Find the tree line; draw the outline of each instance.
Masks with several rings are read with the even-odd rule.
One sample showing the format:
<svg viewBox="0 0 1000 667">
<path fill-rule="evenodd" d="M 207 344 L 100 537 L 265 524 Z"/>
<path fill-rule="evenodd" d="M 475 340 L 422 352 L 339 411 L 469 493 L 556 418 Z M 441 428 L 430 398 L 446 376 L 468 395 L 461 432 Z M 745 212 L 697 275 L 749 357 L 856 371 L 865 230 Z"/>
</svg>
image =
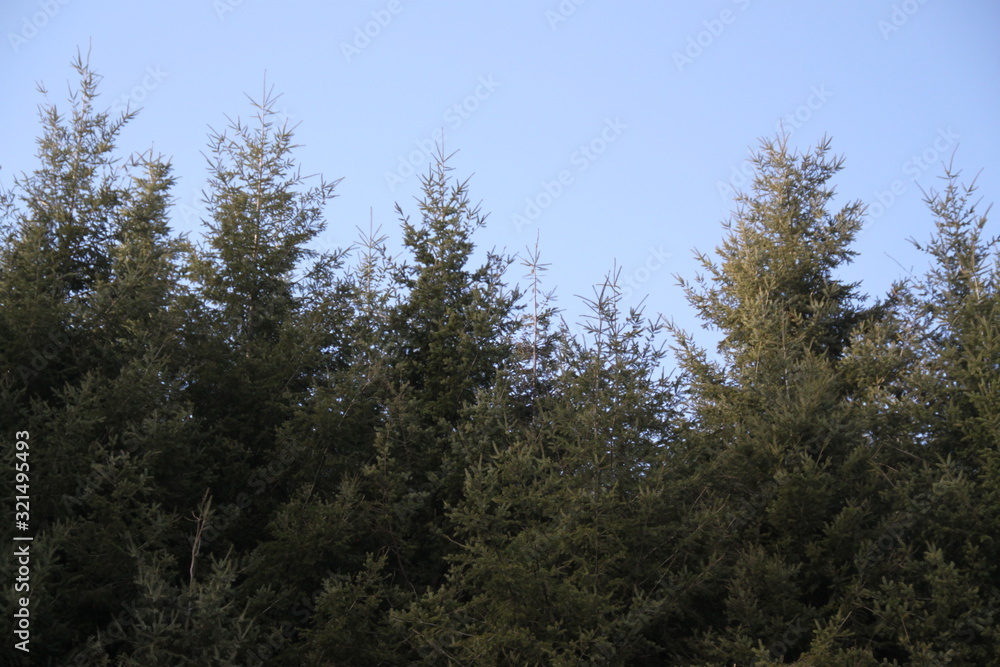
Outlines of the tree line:
<svg viewBox="0 0 1000 667">
<path fill-rule="evenodd" d="M 197 243 L 170 228 L 173 176 L 169 163 L 155 154 L 120 156 L 115 139 L 134 114 L 100 110 L 97 74 L 78 59 L 79 83 L 65 110 L 43 104 L 36 166 L 0 194 L 0 394 L 4 443 L 23 430 L 31 433 L 31 658 L 39 665 L 888 665 L 997 664 L 1000 593 L 1000 255 L 974 191 L 950 167 L 926 201 L 936 231 L 919 243 L 931 267 L 874 300 L 838 276 L 867 215 L 861 201 L 834 208 L 834 178 L 843 165 L 826 140 L 801 153 L 783 136 L 760 141 L 751 186 L 738 196 L 716 251 L 699 255 L 702 274 L 681 282 L 689 304 L 722 339 L 713 353 L 671 323 L 625 306 L 613 271 L 587 302 L 583 336 L 563 323 L 538 254 L 475 253 L 474 236 L 487 220 L 442 154 L 428 168 L 414 212 L 397 205 L 405 252 L 394 258 L 377 230 L 342 252 L 315 251 L 337 183 L 300 176 L 291 128 L 277 123 L 273 96 L 256 101 L 252 118 L 209 136 L 205 221 Z M 6 446 L 5 498 L 14 497 L 13 446 Z M 5 583 L 2 598 L 8 620 L 21 594 Z M 3 558 L 4 582 L 13 581 L 16 562 Z M 7 544 L 15 530 L 8 502 Z"/>
</svg>

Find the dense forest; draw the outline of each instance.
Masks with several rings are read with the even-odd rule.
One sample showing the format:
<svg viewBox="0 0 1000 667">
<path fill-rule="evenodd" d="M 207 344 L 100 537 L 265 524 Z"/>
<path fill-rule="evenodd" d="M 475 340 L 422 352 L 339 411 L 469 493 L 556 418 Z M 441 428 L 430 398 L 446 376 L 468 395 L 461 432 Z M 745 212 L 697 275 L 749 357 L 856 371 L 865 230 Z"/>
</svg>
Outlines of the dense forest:
<svg viewBox="0 0 1000 667">
<path fill-rule="evenodd" d="M 207 219 L 197 240 L 170 227 L 173 179 L 169 163 L 152 153 L 122 156 L 115 139 L 134 114 L 103 111 L 97 101 L 99 76 L 78 61 L 79 83 L 65 108 L 41 106 L 37 164 L 0 193 L 0 357 L 7 544 L 15 534 L 15 484 L 30 483 L 30 656 L 4 643 L 3 664 L 172 666 L 189 665 L 1000 665 L 1000 255 L 973 187 L 948 168 L 925 202 L 936 231 L 918 242 L 931 268 L 874 299 L 837 277 L 867 216 L 861 201 L 833 210 L 834 178 L 843 165 L 826 141 L 802 153 L 781 136 L 760 142 L 752 185 L 737 197 L 716 251 L 699 256 L 704 272 L 681 282 L 690 305 L 721 339 L 710 351 L 665 319 L 625 308 L 614 271 L 586 304 L 585 336 L 565 324 L 546 285 L 538 251 L 520 257 L 476 250 L 475 234 L 487 221 L 443 153 L 427 170 L 415 211 L 397 205 L 404 249 L 394 257 L 378 231 L 336 254 L 313 249 L 337 183 L 300 177 L 291 129 L 278 122 L 271 97 L 208 141 Z M 4 614 L 10 624 L 18 602 L 15 557 L 2 558 Z M 26 433 L 30 454 L 17 459 L 14 443 Z"/>
</svg>

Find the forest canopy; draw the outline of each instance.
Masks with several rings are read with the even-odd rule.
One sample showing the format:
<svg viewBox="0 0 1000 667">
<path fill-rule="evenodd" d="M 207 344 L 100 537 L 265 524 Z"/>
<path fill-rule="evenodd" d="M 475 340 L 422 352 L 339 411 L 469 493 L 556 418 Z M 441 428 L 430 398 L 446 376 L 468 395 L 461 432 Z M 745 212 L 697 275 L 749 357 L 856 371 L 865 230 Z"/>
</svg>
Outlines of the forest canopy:
<svg viewBox="0 0 1000 667">
<path fill-rule="evenodd" d="M 925 202 L 935 233 L 915 241 L 931 267 L 872 300 L 840 276 L 867 217 L 863 201 L 834 206 L 836 177 L 844 164 L 827 139 L 801 152 L 784 135 L 760 140 L 751 185 L 737 196 L 717 249 L 698 255 L 703 273 L 679 279 L 691 307 L 721 340 L 712 351 L 665 319 L 625 306 L 614 270 L 588 300 L 583 337 L 563 322 L 546 285 L 538 248 L 522 256 L 476 251 L 476 233 L 488 222 L 443 152 L 428 166 L 414 210 L 396 205 L 405 252 L 394 257 L 377 229 L 340 252 L 316 250 L 338 182 L 301 177 L 291 128 L 280 122 L 270 94 L 254 102 L 251 117 L 207 138 L 206 218 L 195 242 L 170 227 L 174 180 L 169 162 L 156 154 L 121 155 L 115 139 L 136 113 L 104 111 L 97 102 L 99 76 L 78 60 L 78 84 L 66 107 L 41 106 L 37 164 L 0 193 L 0 395 L 6 456 L 5 498 L 15 497 L 14 434 L 30 433 L 31 590 L 15 591 L 16 560 L 3 558 L 5 617 L 30 598 L 32 665 L 215 665 L 983 665 L 1000 663 L 1000 255 L 974 187 L 949 166 Z M 14 506 L 8 502 L 7 543 L 15 536 Z M 4 665 L 24 658 L 7 641 Z"/>
</svg>

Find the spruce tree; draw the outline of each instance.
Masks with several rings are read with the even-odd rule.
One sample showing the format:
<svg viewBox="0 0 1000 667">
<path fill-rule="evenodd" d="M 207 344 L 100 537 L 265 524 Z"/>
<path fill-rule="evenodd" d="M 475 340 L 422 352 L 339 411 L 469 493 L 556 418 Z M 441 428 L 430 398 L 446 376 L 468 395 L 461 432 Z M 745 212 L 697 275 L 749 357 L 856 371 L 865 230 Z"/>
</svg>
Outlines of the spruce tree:
<svg viewBox="0 0 1000 667">
<path fill-rule="evenodd" d="M 122 161 L 115 149 L 116 136 L 134 114 L 115 117 L 97 106 L 99 77 L 80 56 L 74 66 L 80 81 L 65 116 L 53 104 L 42 105 L 38 169 L 16 181 L 0 266 L 0 328 L 3 332 L 3 421 L 6 428 L 27 429 L 33 436 L 31 469 L 45 472 L 32 477 L 32 526 L 38 558 L 34 572 L 32 611 L 47 623 L 35 627 L 39 659 L 72 656 L 88 637 L 109 622 L 122 603 L 132 598 L 138 562 L 122 545 L 128 540 L 172 553 L 184 550 L 183 536 L 172 527 L 178 512 L 194 505 L 201 482 L 196 474 L 176 476 L 176 461 L 183 460 L 198 469 L 199 459 L 192 447 L 195 435 L 184 404 L 171 401 L 181 386 L 177 336 L 179 282 L 176 260 L 185 245 L 171 234 L 165 218 L 172 180 L 169 165 L 151 154 Z"/>
<path fill-rule="evenodd" d="M 350 526 L 328 529 L 351 530 L 352 550 L 335 556 L 341 565 L 328 579 L 318 601 L 315 627 L 309 634 L 311 661 L 328 659 L 344 646 L 352 647 L 346 659 L 355 664 L 376 664 L 392 653 L 396 662 L 412 659 L 401 629 L 390 619 L 429 586 L 437 586 L 446 569 L 445 556 L 454 549 L 445 508 L 461 497 L 466 455 L 456 436 L 468 420 L 479 390 L 490 387 L 499 368 L 510 353 L 517 322 L 512 313 L 517 296 L 502 280 L 510 259 L 488 251 L 482 264 L 473 268 L 473 233 L 485 223 L 485 216 L 468 200 L 468 181 L 454 182 L 447 157 L 441 152 L 423 180 L 423 196 L 419 199 L 420 221 L 413 224 L 398 205 L 409 262 L 391 262 L 391 284 L 373 293 L 369 270 L 358 273 L 360 290 L 355 312 L 372 312 L 375 329 L 358 352 L 358 362 L 376 361 L 366 371 L 366 397 L 377 409 L 377 419 L 367 419 L 372 439 L 370 453 L 359 471 L 343 476 L 335 498 L 314 501 L 352 508 Z M 346 600 L 355 600 L 363 612 L 354 624 L 344 622 Z M 352 405 L 356 392 L 348 390 Z"/>
<path fill-rule="evenodd" d="M 893 495 L 894 510 L 869 548 L 870 560 L 891 565 L 892 570 L 869 587 L 878 638 L 892 657 L 913 664 L 989 664 L 997 661 L 997 617 L 1000 593 L 997 564 L 1000 557 L 994 538 L 1000 528 L 1000 502 L 997 445 L 1000 440 L 1000 397 L 996 380 L 1000 362 L 1000 258 L 997 239 L 985 236 L 987 216 L 973 200 L 975 185 L 961 185 L 958 174 L 949 167 L 944 174 L 945 189 L 927 195 L 926 202 L 937 226 L 929 243 L 916 245 L 927 252 L 932 263 L 927 275 L 914 283 L 909 312 L 920 362 L 909 376 L 906 397 L 915 435 L 905 450 L 910 457 Z"/>
<path fill-rule="evenodd" d="M 454 661 L 481 664 L 624 664 L 657 657 L 659 649 L 647 639 L 651 626 L 666 613 L 661 594 L 666 580 L 672 578 L 670 542 L 676 539 L 679 522 L 675 468 L 670 464 L 677 435 L 672 383 L 661 374 L 662 346 L 656 341 L 660 326 L 643 322 L 641 312 L 620 313 L 620 291 L 610 278 L 590 302 L 592 317 L 584 328 L 593 337 L 589 344 L 572 338 L 563 327 L 552 349 L 555 358 L 541 361 L 552 370 L 548 392 L 534 397 L 533 411 L 511 399 L 513 386 L 533 377 L 539 360 L 531 349 L 531 365 L 508 364 L 491 391 L 482 391 L 464 438 L 477 443 L 481 456 L 467 468 L 463 498 L 449 513 L 463 548 L 451 557 L 448 579 L 402 616 L 416 649 L 430 662 Z"/>
<path fill-rule="evenodd" d="M 862 224 L 864 206 L 855 201 L 832 213 L 828 208 L 835 192 L 828 182 L 841 168 L 843 160 L 829 157 L 829 140 L 823 140 L 811 154 L 792 153 L 785 137 L 763 143 L 753 158 L 756 170 L 751 193 L 741 194 L 717 260 L 699 255 L 708 276 L 683 285 L 689 299 L 707 324 L 722 332 L 718 358 L 712 359 L 685 335 L 678 333 L 679 358 L 689 386 L 689 408 L 697 427 L 692 435 L 693 453 L 701 459 L 697 481 L 703 488 L 699 512 L 711 528 L 704 534 L 715 542 L 703 566 L 714 574 L 703 583 L 702 600 L 715 608 L 691 650 L 704 661 L 783 661 L 805 654 L 814 640 L 839 645 L 866 622 L 852 593 L 855 555 L 864 537 L 874 532 L 878 514 L 871 504 L 883 484 L 877 470 L 879 450 L 867 442 L 868 425 L 861 395 L 872 387 L 854 385 L 845 361 L 867 349 L 860 342 L 892 314 L 892 301 L 866 307 L 855 285 L 837 280 L 836 269 L 854 255 L 849 245 Z"/>
<path fill-rule="evenodd" d="M 252 102 L 256 112 L 252 123 L 232 122 L 228 133 L 216 132 L 211 135 L 208 159 L 210 175 L 206 198 L 210 219 L 205 222 L 205 240 L 191 256 L 192 299 L 188 301 L 189 322 L 183 331 L 194 371 L 183 395 L 194 407 L 194 417 L 206 430 L 218 474 L 212 488 L 221 514 L 218 529 L 225 539 L 212 541 L 215 549 L 234 539 L 239 549 L 251 549 L 283 492 L 278 482 L 283 464 L 278 459 L 277 432 L 304 404 L 316 378 L 336 357 L 342 325 L 336 273 L 343 253 L 321 253 L 310 246 L 325 229 L 324 206 L 333 195 L 337 183 L 320 180 L 310 188 L 295 163 L 292 127 L 276 125 L 276 96 L 266 89 L 260 100 Z"/>
</svg>

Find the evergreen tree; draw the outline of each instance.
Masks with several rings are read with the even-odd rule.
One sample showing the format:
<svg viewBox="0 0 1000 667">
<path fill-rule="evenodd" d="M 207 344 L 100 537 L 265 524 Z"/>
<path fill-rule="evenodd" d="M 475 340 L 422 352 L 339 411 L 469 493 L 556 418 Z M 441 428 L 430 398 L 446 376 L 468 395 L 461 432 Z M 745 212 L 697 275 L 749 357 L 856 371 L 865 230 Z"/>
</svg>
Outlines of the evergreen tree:
<svg viewBox="0 0 1000 667">
<path fill-rule="evenodd" d="M 891 313 L 891 302 L 864 308 L 856 286 L 838 281 L 834 270 L 854 255 L 848 246 L 862 224 L 863 205 L 854 201 L 833 214 L 827 210 L 835 191 L 827 182 L 842 167 L 842 160 L 828 158 L 829 140 L 822 141 L 811 155 L 791 153 L 786 138 L 764 142 L 753 158 L 756 169 L 752 193 L 738 196 L 739 208 L 726 226 L 730 233 L 717 251 L 719 262 L 699 256 L 709 276 L 691 284 L 682 282 L 691 302 L 707 323 L 723 332 L 719 361 L 712 360 L 685 335 L 679 334 L 680 360 L 688 378 L 692 416 L 698 427 L 692 435 L 693 452 L 702 459 L 697 474 L 704 491 L 699 512 L 716 527 L 705 534 L 716 542 L 704 566 L 714 571 L 702 594 L 715 605 L 715 615 L 694 645 L 694 654 L 708 661 L 786 660 L 804 654 L 813 640 L 836 644 L 846 641 L 866 623 L 853 593 L 854 557 L 864 537 L 873 534 L 877 513 L 872 500 L 883 486 L 877 468 L 879 451 L 865 437 L 871 430 L 860 397 L 872 387 L 852 385 L 847 359 L 879 345 L 861 346 L 865 333 L 881 329 L 880 336 L 892 338 L 883 324 Z"/>
<path fill-rule="evenodd" d="M 937 230 L 925 245 L 931 270 L 874 304 L 838 276 L 865 215 L 858 201 L 834 210 L 832 179 L 843 166 L 824 140 L 810 153 L 792 152 L 785 136 L 761 143 L 751 192 L 742 195 L 714 257 L 699 255 L 706 274 L 681 285 L 705 323 L 722 333 L 717 355 L 674 328 L 680 377 L 664 376 L 663 324 L 645 321 L 640 308 L 624 313 L 614 271 L 595 292 L 582 338 L 573 337 L 542 287 L 538 247 L 527 253 L 528 295 L 505 283 L 510 256 L 477 252 L 472 238 L 486 221 L 440 151 L 424 179 L 415 222 L 398 205 L 406 260 L 392 258 L 380 230 L 363 233 L 354 266 L 343 270 L 343 254 L 314 251 L 336 183 L 309 185 L 296 168 L 291 128 L 275 125 L 275 98 L 268 90 L 256 104 L 255 122 L 211 134 L 205 242 L 195 249 L 169 229 L 171 165 L 152 153 L 120 158 L 115 141 L 134 113 L 115 116 L 97 106 L 99 78 L 80 56 L 68 113 L 43 104 L 37 167 L 0 196 L 0 427 L 30 436 L 32 653 L 40 665 L 554 664 L 801 665 L 992 664 L 998 661 L 1000 490 L 1000 240 L 986 236 L 987 218 L 949 167 L 943 191 L 926 196 Z M 0 602 L 9 615 L 19 594 L 8 586 Z"/>
<path fill-rule="evenodd" d="M 85 335 L 80 320 L 89 313 L 94 290 L 110 278 L 114 210 L 121 206 L 122 184 L 113 153 L 115 136 L 129 117 L 115 119 L 94 109 L 98 79 L 79 55 L 74 67 L 80 77 L 80 88 L 69 97 L 72 108 L 69 118 L 63 116 L 54 104 L 46 104 L 39 110 L 44 132 L 38 141 L 39 168 L 17 180 L 7 209 L 3 255 L 3 353 L 6 387 L 20 386 L 30 396 L 46 399 L 67 382 L 76 381 L 96 363 L 93 350 L 79 339 Z"/>
<path fill-rule="evenodd" d="M 370 454 L 359 472 L 344 477 L 336 501 L 325 501 L 342 507 L 353 497 L 354 553 L 368 556 L 351 569 L 335 568 L 317 604 L 319 612 L 315 628 L 310 634 L 311 660 L 327 659 L 347 646 L 355 647 L 343 659 L 354 664 L 374 664 L 385 659 L 385 650 L 398 651 L 395 661 L 408 660 L 399 628 L 389 618 L 428 586 L 437 585 L 445 570 L 444 556 L 453 549 L 445 508 L 460 497 L 466 453 L 456 443 L 456 435 L 467 421 L 478 390 L 488 387 L 510 352 L 517 323 L 511 314 L 518 295 L 504 285 L 502 277 L 510 260 L 490 251 L 479 268 L 469 268 L 474 249 L 472 235 L 486 219 L 469 201 L 467 181 L 453 182 L 446 157 L 441 153 L 423 181 L 424 196 L 418 201 L 421 223 L 413 224 L 398 205 L 405 245 L 414 263 L 392 263 L 392 282 L 377 296 L 367 279 L 359 281 L 361 298 L 354 312 L 375 312 L 374 324 L 385 323 L 359 352 L 358 361 L 368 362 L 374 349 L 384 360 L 366 371 L 374 383 L 370 398 L 378 408 L 378 418 L 367 422 L 373 426 Z M 343 622 L 345 600 L 358 600 L 364 614 L 355 625 Z"/>
<path fill-rule="evenodd" d="M 190 267 L 194 298 L 188 302 L 189 321 L 184 334 L 194 370 L 183 395 L 194 407 L 194 418 L 207 430 L 217 475 L 212 487 L 222 515 L 217 530 L 226 536 L 221 543 L 213 539 L 213 548 L 222 548 L 226 540 L 234 540 L 240 549 L 252 547 L 280 497 L 275 464 L 277 431 L 304 405 L 317 376 L 336 358 L 342 326 L 341 303 L 336 274 L 343 253 L 321 253 L 308 247 L 325 228 L 324 207 L 338 183 L 321 181 L 308 188 L 293 159 L 293 129 L 275 124 L 277 97 L 268 91 L 254 104 L 256 125 L 232 122 L 230 135 L 215 132 L 211 137 L 209 158 L 210 180 L 206 199 L 211 220 L 206 221 L 205 244 L 191 255 Z"/>
<path fill-rule="evenodd" d="M 910 314 L 916 340 L 913 346 L 921 361 L 909 378 L 908 402 L 915 425 L 913 438 L 906 450 L 910 458 L 893 496 L 895 510 L 870 548 L 873 559 L 891 565 L 891 570 L 880 581 L 872 582 L 871 597 L 880 641 L 894 648 L 893 656 L 912 664 L 990 664 L 998 660 L 996 622 L 1000 600 L 998 553 L 994 537 L 1000 529 L 997 444 L 1000 440 L 1000 396 L 996 381 L 1000 364 L 1000 259 L 997 239 L 984 237 L 988 213 L 980 213 L 972 199 L 976 185 L 961 186 L 957 172 L 946 170 L 944 192 L 933 192 L 925 199 L 937 225 L 930 243 L 918 246 L 929 254 L 933 266 L 913 290 Z"/>
<path fill-rule="evenodd" d="M 477 443 L 482 456 L 467 469 L 463 498 L 450 513 L 463 548 L 448 558 L 452 565 L 445 585 L 431 591 L 402 618 L 418 651 L 430 662 L 490 664 L 579 664 L 583 662 L 618 664 L 654 659 L 658 652 L 645 635 L 670 604 L 661 594 L 672 574 L 670 542 L 678 538 L 677 468 L 672 465 L 676 435 L 671 381 L 659 375 L 663 349 L 655 343 L 660 326 L 644 323 L 640 312 L 619 313 L 620 294 L 614 280 L 608 280 L 590 303 L 593 316 L 584 328 L 594 339 L 588 346 L 561 330 L 555 350 L 550 392 L 538 397 L 528 420 L 523 407 L 510 399 L 518 375 L 537 368 L 533 349 L 531 367 L 508 366 L 492 390 L 482 392 L 463 438 Z"/>
<path fill-rule="evenodd" d="M 37 629 L 38 654 L 49 660 L 83 644 L 86 637 L 107 623 L 123 601 L 131 599 L 137 562 L 122 546 L 127 539 L 171 552 L 183 550 L 183 538 L 172 527 L 177 512 L 192 505 L 191 492 L 202 485 L 197 474 L 176 476 L 176 460 L 184 460 L 198 470 L 199 458 L 191 448 L 194 435 L 184 404 L 175 400 L 182 372 L 176 360 L 178 311 L 173 305 L 180 291 L 175 260 L 185 245 L 170 234 L 165 215 L 172 179 L 168 165 L 152 155 L 135 157 L 122 166 L 115 154 L 115 137 L 132 114 L 117 118 L 95 108 L 99 78 L 81 58 L 76 59 L 80 88 L 70 96 L 71 112 L 64 117 L 53 104 L 43 105 L 38 169 L 15 182 L 18 205 L 11 206 L 0 266 L 0 328 L 4 333 L 2 397 L 5 427 L 29 430 L 33 437 L 31 469 L 45 473 L 32 476 L 32 529 L 40 558 L 33 562 L 33 613 L 48 621 Z"/>
</svg>

